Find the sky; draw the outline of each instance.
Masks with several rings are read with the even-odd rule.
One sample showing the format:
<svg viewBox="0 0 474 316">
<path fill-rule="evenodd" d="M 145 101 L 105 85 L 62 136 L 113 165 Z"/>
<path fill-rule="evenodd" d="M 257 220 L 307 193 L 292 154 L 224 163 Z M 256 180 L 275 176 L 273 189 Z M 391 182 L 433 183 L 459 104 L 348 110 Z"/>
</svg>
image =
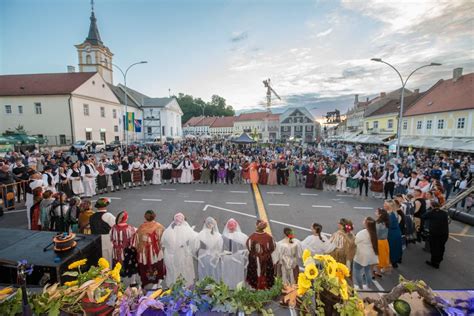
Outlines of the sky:
<svg viewBox="0 0 474 316">
<path fill-rule="evenodd" d="M 113 62 L 123 68 L 137 61 L 146 60 L 149 64 L 137 66 L 131 70 L 127 78 L 128 85 L 152 97 L 161 97 L 182 92 L 208 100 L 217 93 L 238 111 L 263 109 L 266 91 L 261 80 L 271 78 L 273 87 L 283 100 L 272 100 L 276 108 L 305 105 L 318 116 L 337 108 L 343 111 L 353 104 L 354 94 L 359 94 L 361 99 L 400 88 L 401 84 L 397 74 L 387 66 L 369 60 L 374 57 L 379 57 L 397 67 L 404 77 L 419 66 L 432 62 L 440 62 L 442 66 L 422 69 L 410 78 L 406 88 L 425 90 L 442 78 L 449 79 L 455 67 L 464 67 L 464 73 L 474 72 L 474 0 L 425 1 L 355 0 L 190 0 L 95 0 L 95 12 L 102 41 L 114 54 Z M 74 45 L 83 42 L 89 32 L 90 0 L 0 0 L 0 74 L 42 73 L 65 72 L 68 64 L 77 66 L 78 58 Z M 114 83 L 122 82 L 119 72 L 114 71 Z"/>
</svg>

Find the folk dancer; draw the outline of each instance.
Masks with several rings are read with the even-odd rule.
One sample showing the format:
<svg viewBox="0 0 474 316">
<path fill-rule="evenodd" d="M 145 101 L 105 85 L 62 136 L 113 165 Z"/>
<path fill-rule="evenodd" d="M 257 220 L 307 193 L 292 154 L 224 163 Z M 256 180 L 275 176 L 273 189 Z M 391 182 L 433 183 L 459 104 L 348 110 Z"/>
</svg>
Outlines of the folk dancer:
<svg viewBox="0 0 474 316">
<path fill-rule="evenodd" d="M 152 167 L 153 173 L 152 184 L 156 185 L 161 184 L 161 164 L 159 159 L 158 158 L 154 158 L 153 160 L 152 158 Z"/>
<path fill-rule="evenodd" d="M 283 232 L 284 234 L 284 238 L 276 243 L 276 247 L 274 252 L 272 254 L 273 263 L 275 264 L 276 271 L 276 275 L 282 278 L 283 284 L 288 285 L 296 284 L 298 276 L 299 270 L 298 262 L 301 257 L 303 251 L 301 245 L 299 241 L 295 239 L 295 236 L 291 228 L 286 227 Z"/>
<path fill-rule="evenodd" d="M 145 158 L 142 165 L 143 166 L 144 180 L 144 186 L 148 185 L 147 184 L 147 183 L 151 185 L 153 184 L 153 180 L 154 170 L 153 161 L 152 161 L 147 158 Z"/>
<path fill-rule="evenodd" d="M 107 193 L 108 191 L 107 186 L 108 188 L 106 169 L 107 162 L 106 158 L 103 158 L 98 162 L 97 167 L 97 178 L 96 176 L 97 182 L 97 189 L 99 194 Z"/>
<path fill-rule="evenodd" d="M 257 220 L 256 227 L 256 232 L 251 235 L 250 236 L 246 243 L 247 248 L 249 252 L 247 274 L 246 279 L 247 283 L 255 289 L 267 289 L 273 286 L 274 282 L 274 268 L 272 260 L 272 254 L 275 249 L 275 244 L 272 236 L 264 231 L 267 226 L 267 222 L 262 220 Z"/>
<path fill-rule="evenodd" d="M 115 160 L 110 160 L 106 166 L 105 172 L 107 176 L 108 180 L 107 178 L 108 187 L 110 187 L 112 192 L 116 191 L 114 190 L 120 191 L 120 186 L 121 182 L 120 171 L 119 161 L 118 158 L 113 159 Z"/>
<path fill-rule="evenodd" d="M 166 184 L 171 183 L 172 175 L 172 166 L 169 160 L 170 159 L 166 159 L 164 163 L 160 166 L 162 178 L 163 183 Z"/>
<path fill-rule="evenodd" d="M 120 167 L 119 165 L 121 177 L 121 181 L 123 185 L 124 190 L 131 187 L 132 186 L 131 181 L 132 183 L 131 169 L 131 165 L 128 160 L 128 157 L 124 157 L 122 160 Z"/>
<path fill-rule="evenodd" d="M 224 250 L 221 263 L 222 279 L 225 284 L 231 289 L 235 289 L 238 283 L 242 282 L 245 278 L 245 274 L 248 260 L 248 251 L 246 247 L 246 241 L 248 240 L 248 236 L 241 232 L 240 226 L 236 220 L 231 218 L 227 222 L 222 234 Z"/>
<path fill-rule="evenodd" d="M 89 220 L 90 224 L 91 233 L 97 235 L 101 235 L 102 252 L 102 256 L 110 262 L 112 262 L 113 256 L 113 245 L 110 238 L 110 232 L 111 228 L 115 225 L 116 221 L 115 216 L 108 212 L 107 208 L 110 203 L 109 199 L 105 198 L 99 198 L 95 204 L 96 209 L 97 207 L 97 212 L 91 215 Z"/>
<path fill-rule="evenodd" d="M 179 169 L 183 172 L 181 172 L 180 183 L 184 183 L 188 184 L 192 182 L 193 180 L 192 174 L 193 166 L 193 165 L 189 159 L 189 156 L 186 156 L 183 161 L 179 164 L 178 169 Z"/>
<path fill-rule="evenodd" d="M 353 178 L 359 180 L 359 191 L 361 197 L 362 195 L 363 189 L 365 186 L 365 194 L 366 198 L 368 196 L 368 192 L 369 182 L 372 176 L 371 173 L 366 164 L 364 164 L 360 170 L 358 172 Z"/>
<path fill-rule="evenodd" d="M 143 177 L 142 176 L 143 166 L 138 157 L 135 157 L 135 158 L 132 164 L 131 163 L 132 182 L 133 186 L 141 186 Z"/>
<path fill-rule="evenodd" d="M 49 190 L 53 192 L 54 194 L 57 190 L 56 189 L 56 183 L 55 177 L 52 172 L 52 167 L 49 165 L 44 167 L 43 178 L 42 177 L 43 182 L 45 185 L 45 190 Z"/>
<path fill-rule="evenodd" d="M 338 191 L 347 192 L 346 182 L 348 177 L 349 177 L 349 173 L 345 164 L 341 162 L 341 164 L 333 173 L 334 176 L 335 174 L 337 178 L 336 189 Z"/>
<path fill-rule="evenodd" d="M 95 168 L 92 163 L 91 164 L 89 157 L 85 159 L 84 164 L 81 168 L 81 174 L 83 178 L 84 190 L 84 197 L 92 197 L 96 195 L 95 189 L 94 188 L 95 180 L 97 173 L 97 172 Z"/>
<path fill-rule="evenodd" d="M 82 174 L 79 165 L 79 161 L 77 161 L 72 164 L 71 168 L 67 171 L 67 176 L 71 183 L 72 194 L 76 196 L 82 196 L 84 192 L 84 187 L 82 179 Z"/>
<path fill-rule="evenodd" d="M 395 184 L 398 180 L 398 177 L 393 165 L 390 164 L 388 167 L 388 171 L 387 169 L 379 180 L 384 182 L 384 189 L 385 199 L 389 199 L 388 198 L 389 193 L 392 200 L 394 195 Z"/>
<path fill-rule="evenodd" d="M 218 282 L 220 282 L 222 276 L 220 260 L 220 256 L 223 250 L 223 240 L 222 236 L 219 232 L 216 220 L 211 217 L 206 218 L 206 219 L 202 229 L 199 233 L 197 237 L 199 244 L 197 255 L 198 261 L 198 278 L 201 280 L 207 277 L 211 277 Z"/>
</svg>

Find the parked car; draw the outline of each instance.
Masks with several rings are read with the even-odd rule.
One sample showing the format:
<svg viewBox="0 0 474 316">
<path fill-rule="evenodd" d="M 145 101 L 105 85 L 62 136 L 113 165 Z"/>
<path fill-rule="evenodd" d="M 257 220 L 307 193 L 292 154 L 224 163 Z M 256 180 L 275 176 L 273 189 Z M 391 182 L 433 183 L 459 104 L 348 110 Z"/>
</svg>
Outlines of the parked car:
<svg viewBox="0 0 474 316">
<path fill-rule="evenodd" d="M 113 141 L 108 144 L 106 144 L 106 151 L 113 151 L 118 148 L 121 148 L 121 142 L 117 140 L 115 140 Z"/>
<path fill-rule="evenodd" d="M 76 151 L 85 150 L 86 152 L 90 152 L 94 151 L 94 145 L 92 144 L 95 144 L 95 152 L 104 152 L 106 148 L 106 146 L 105 142 L 101 140 L 97 141 L 87 140 L 88 141 L 81 140 L 74 142 L 73 147 L 74 147 Z"/>
</svg>

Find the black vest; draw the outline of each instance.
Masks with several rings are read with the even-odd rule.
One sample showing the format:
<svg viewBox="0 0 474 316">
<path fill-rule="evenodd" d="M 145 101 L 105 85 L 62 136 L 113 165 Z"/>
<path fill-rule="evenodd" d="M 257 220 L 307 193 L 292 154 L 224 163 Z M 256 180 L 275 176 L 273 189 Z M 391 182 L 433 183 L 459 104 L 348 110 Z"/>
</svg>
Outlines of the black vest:
<svg viewBox="0 0 474 316">
<path fill-rule="evenodd" d="M 426 214 L 426 200 L 422 198 L 419 198 L 414 201 L 419 201 L 420 203 L 421 204 L 418 212 L 414 214 L 414 217 L 421 218 L 421 217 L 425 212 Z"/>
<path fill-rule="evenodd" d="M 89 166 L 85 164 L 84 166 L 85 168 L 85 174 L 90 174 L 91 173 L 90 168 Z"/>
<path fill-rule="evenodd" d="M 364 171 L 365 170 L 361 169 L 361 177 L 367 177 L 365 178 L 369 177 L 370 172 L 367 168 L 367 171 L 364 172 Z"/>
<path fill-rule="evenodd" d="M 104 212 L 97 212 L 92 215 L 91 216 L 89 221 L 90 223 L 91 233 L 94 234 L 102 235 L 109 234 L 111 228 L 108 223 L 102 220 L 102 216 L 106 213 Z"/>
</svg>

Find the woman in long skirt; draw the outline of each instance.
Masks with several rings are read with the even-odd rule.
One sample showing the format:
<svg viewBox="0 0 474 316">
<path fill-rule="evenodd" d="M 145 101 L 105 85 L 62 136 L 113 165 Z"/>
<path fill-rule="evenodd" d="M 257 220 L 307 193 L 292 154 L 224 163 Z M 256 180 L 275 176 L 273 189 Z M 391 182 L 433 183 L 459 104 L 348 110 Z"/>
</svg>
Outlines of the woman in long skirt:
<svg viewBox="0 0 474 316">
<path fill-rule="evenodd" d="M 291 187 L 296 187 L 296 179 L 295 168 L 293 162 L 291 161 L 288 167 L 288 186 Z"/>
<path fill-rule="evenodd" d="M 165 184 L 170 183 L 172 178 L 172 166 L 169 160 L 166 160 L 161 166 L 160 168 L 161 170 L 162 179 L 164 183 Z"/>
<path fill-rule="evenodd" d="M 77 196 L 81 196 L 84 192 L 84 187 L 82 181 L 81 172 L 79 167 L 79 163 L 78 161 L 74 163 L 73 163 L 71 167 L 72 168 L 68 170 L 67 175 L 67 176 L 71 181 L 72 194 Z"/>
<path fill-rule="evenodd" d="M 72 192 L 71 186 L 66 172 L 65 168 L 61 167 L 59 167 L 59 180 L 58 187 L 59 191 L 65 192 L 67 196 L 70 197 L 73 195 Z"/>
<path fill-rule="evenodd" d="M 156 185 L 157 184 L 161 184 L 161 164 L 159 160 L 157 159 L 153 159 L 152 164 L 153 173 L 152 184 Z"/>
<path fill-rule="evenodd" d="M 268 179 L 267 184 L 272 186 L 277 185 L 277 167 L 275 161 L 271 161 L 273 162 L 270 165 L 270 171 Z"/>
<path fill-rule="evenodd" d="M 193 182 L 195 182 L 199 183 L 201 180 L 201 172 L 202 174 L 201 166 L 200 162 L 196 159 L 192 162 L 193 164 Z"/>
<path fill-rule="evenodd" d="M 317 169 L 316 167 L 315 185 L 315 189 L 318 190 L 323 190 L 324 173 L 325 170 L 321 164 L 318 164 Z"/>
<path fill-rule="evenodd" d="M 387 211 L 382 208 L 378 208 L 375 213 L 376 217 L 376 227 L 378 243 L 378 268 L 381 272 L 385 272 L 390 270 L 390 250 L 388 240 L 388 235 L 389 219 Z M 381 276 L 378 272 L 374 271 L 374 275 Z"/>
<path fill-rule="evenodd" d="M 149 161 L 146 158 L 143 163 L 144 182 L 144 185 L 148 184 L 146 183 L 152 184 L 154 171 L 153 164 L 153 162 Z"/>
<path fill-rule="evenodd" d="M 402 236 L 396 211 L 396 205 L 394 201 L 391 200 L 384 203 L 384 208 L 388 211 L 389 217 L 388 237 L 387 235 L 390 251 L 390 260 L 392 267 L 397 268 L 399 263 L 401 263 L 402 259 Z"/>
<path fill-rule="evenodd" d="M 316 168 L 313 162 L 311 160 L 305 172 L 306 174 L 306 178 L 305 187 L 308 188 L 312 188 L 314 187 L 315 177 Z"/>
<path fill-rule="evenodd" d="M 209 162 L 208 160 L 204 160 L 202 167 L 202 170 L 200 178 L 200 182 L 206 184 L 210 182 L 210 169 Z"/>
<path fill-rule="evenodd" d="M 250 180 L 251 184 L 257 184 L 259 180 L 259 174 L 258 172 L 259 166 L 258 162 L 254 160 L 251 164 L 250 167 Z"/>
<path fill-rule="evenodd" d="M 264 161 L 263 161 L 260 166 L 259 173 L 259 184 L 264 185 L 266 185 L 268 180 L 268 172 L 269 172 L 267 163 Z"/>
<path fill-rule="evenodd" d="M 378 168 L 372 172 L 372 178 L 370 182 L 370 189 L 372 192 L 374 197 L 382 197 L 383 189 L 384 186 L 383 181 L 380 180 L 383 175 L 383 172 Z"/>
<path fill-rule="evenodd" d="M 248 239 L 247 235 L 241 232 L 240 227 L 237 221 L 231 218 L 227 222 L 224 230 L 222 234 L 224 245 L 224 253 L 221 258 L 222 268 L 222 278 L 224 283 L 231 289 L 235 289 L 240 282 L 244 281 L 248 258 L 248 252 L 246 248 L 246 243 Z"/>
<path fill-rule="evenodd" d="M 132 180 L 133 186 L 139 185 L 140 186 L 142 182 L 142 171 L 143 167 L 137 156 L 131 166 L 132 168 Z"/>
<path fill-rule="evenodd" d="M 272 254 L 275 249 L 275 244 L 272 236 L 264 231 L 268 224 L 262 220 L 257 220 L 256 227 L 256 232 L 250 236 L 246 243 L 248 251 L 249 251 L 247 273 L 246 279 L 247 283 L 255 289 L 267 289 L 272 287 L 274 283 L 274 267 L 272 259 Z"/>
<path fill-rule="evenodd" d="M 291 228 L 285 227 L 283 233 L 284 231 L 284 238 L 278 242 L 277 242 L 275 250 L 272 254 L 272 258 L 275 265 L 276 272 L 276 276 L 282 278 L 283 284 L 288 285 L 296 284 L 297 282 L 299 270 L 298 262 L 301 257 L 303 251 L 300 242 L 294 238 L 294 234 Z"/>
<path fill-rule="evenodd" d="M 96 176 L 97 185 L 97 189 L 99 193 L 100 194 L 105 193 L 107 190 L 107 177 L 105 171 L 105 164 L 100 161 L 96 168 L 98 173 L 97 178 Z"/>
<path fill-rule="evenodd" d="M 128 157 L 124 157 L 121 163 L 120 167 L 121 177 L 121 181 L 125 190 L 128 187 L 126 186 L 131 187 L 132 178 L 131 175 L 131 166 L 128 161 Z"/>
</svg>

